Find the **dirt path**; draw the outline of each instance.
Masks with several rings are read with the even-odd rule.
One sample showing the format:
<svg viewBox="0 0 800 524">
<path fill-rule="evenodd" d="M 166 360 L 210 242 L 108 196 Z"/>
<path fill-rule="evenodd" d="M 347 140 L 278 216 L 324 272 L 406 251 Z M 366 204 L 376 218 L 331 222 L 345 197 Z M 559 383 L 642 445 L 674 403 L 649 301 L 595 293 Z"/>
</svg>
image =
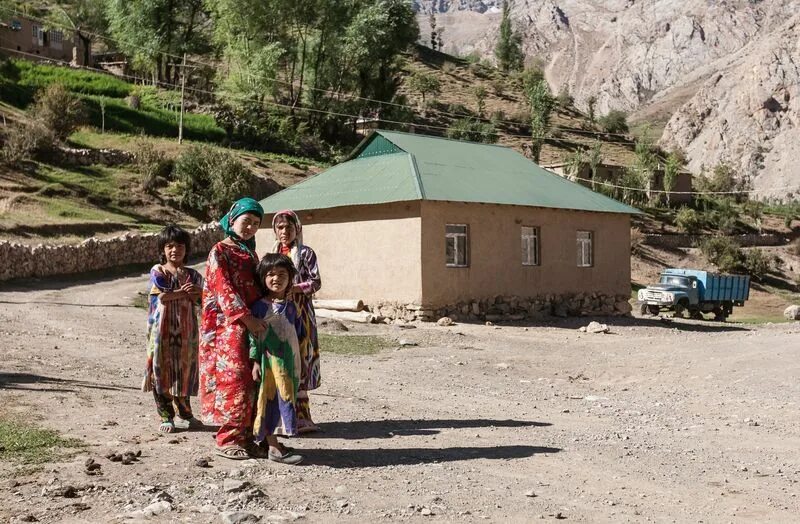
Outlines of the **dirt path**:
<svg viewBox="0 0 800 524">
<path fill-rule="evenodd" d="M 800 422 L 797 416 L 800 396 L 800 323 L 749 328 L 703 323 L 608 319 L 613 333 L 593 336 L 576 330 L 588 320 L 559 321 L 546 327 L 464 325 L 402 329 L 395 326 L 354 327 L 350 334 L 364 332 L 419 343 L 369 356 L 323 355 L 324 386 L 312 397 L 312 407 L 325 433 L 291 442 L 307 456 L 307 465 L 293 468 L 260 461 L 230 462 L 213 458 L 210 430 L 160 437 L 150 396 L 139 391 L 143 361 L 145 311 L 128 306 L 133 295 L 143 288 L 144 276 L 76 285 L 52 283 L 47 288 L 0 291 L 0 409 L 87 442 L 86 452 L 32 474 L 12 476 L 13 465 L 0 463 L 4 486 L 0 493 L 0 522 L 30 515 L 42 522 L 222 522 L 222 512 L 242 510 L 265 521 L 360 522 L 399 520 L 525 522 L 540 518 L 587 522 L 792 522 L 800 512 Z M 109 451 L 142 450 L 141 460 L 129 466 L 103 458 Z M 77 488 L 76 499 L 42 494 L 65 484 Z M 102 476 L 86 476 L 83 465 L 88 456 L 102 464 Z M 210 457 L 210 468 L 197 467 L 195 461 Z M 147 517 L 144 508 L 163 512 Z"/>
</svg>

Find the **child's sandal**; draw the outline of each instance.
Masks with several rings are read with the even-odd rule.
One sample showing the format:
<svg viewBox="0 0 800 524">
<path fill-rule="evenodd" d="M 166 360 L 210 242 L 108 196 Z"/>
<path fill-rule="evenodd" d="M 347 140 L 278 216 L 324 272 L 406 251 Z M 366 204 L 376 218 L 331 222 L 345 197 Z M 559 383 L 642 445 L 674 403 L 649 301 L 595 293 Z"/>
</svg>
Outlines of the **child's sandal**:
<svg viewBox="0 0 800 524">
<path fill-rule="evenodd" d="M 159 427 L 159 432 L 164 433 L 173 433 L 175 430 L 175 426 L 173 421 L 163 421 Z"/>
<path fill-rule="evenodd" d="M 233 460 L 246 460 L 252 457 L 244 447 L 237 445 L 232 445 L 221 447 L 217 446 L 216 449 L 215 454 L 221 457 L 227 458 Z"/>
</svg>

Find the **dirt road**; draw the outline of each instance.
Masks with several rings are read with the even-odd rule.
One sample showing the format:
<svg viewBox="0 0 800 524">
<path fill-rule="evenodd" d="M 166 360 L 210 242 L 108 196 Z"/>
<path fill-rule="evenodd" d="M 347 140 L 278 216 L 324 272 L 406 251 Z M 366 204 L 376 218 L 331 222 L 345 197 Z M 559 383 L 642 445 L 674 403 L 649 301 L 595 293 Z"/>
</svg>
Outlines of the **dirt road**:
<svg viewBox="0 0 800 524">
<path fill-rule="evenodd" d="M 797 407 L 800 397 L 800 323 L 754 327 L 648 319 L 607 319 L 612 333 L 593 335 L 577 331 L 588 319 L 555 320 L 548 326 L 377 326 L 353 327 L 349 334 L 379 334 L 396 343 L 401 338 L 419 345 L 392 348 L 366 357 L 323 354 L 324 386 L 312 396 L 312 407 L 325 432 L 290 442 L 308 457 L 305 466 L 289 467 L 263 461 L 234 462 L 212 457 L 212 430 L 160 436 L 151 397 L 139 391 L 143 361 L 145 311 L 129 306 L 132 296 L 143 288 L 144 275 L 107 281 L 0 291 L 0 410 L 85 441 L 86 451 L 33 473 L 18 474 L 13 464 L 1 463 L 0 521 L 32 517 L 41 522 L 252 522 L 256 521 L 361 522 L 408 520 L 476 522 L 528 522 L 535 519 L 598 522 L 796 522 L 800 511 L 800 420 Z M 139 460 L 127 466 L 104 458 L 108 452 L 142 451 Z M 87 457 L 101 464 L 102 475 L 88 476 L 83 469 Z M 76 498 L 59 497 L 57 487 L 74 486 Z M 199 458 L 210 458 L 210 468 L 196 466 Z"/>
</svg>

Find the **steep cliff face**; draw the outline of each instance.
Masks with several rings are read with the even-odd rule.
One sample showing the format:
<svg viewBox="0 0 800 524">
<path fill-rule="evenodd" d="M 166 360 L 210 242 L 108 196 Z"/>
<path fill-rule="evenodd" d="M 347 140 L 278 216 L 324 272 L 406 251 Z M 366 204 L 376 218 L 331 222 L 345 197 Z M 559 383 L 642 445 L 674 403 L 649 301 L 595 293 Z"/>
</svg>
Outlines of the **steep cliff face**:
<svg viewBox="0 0 800 524">
<path fill-rule="evenodd" d="M 580 107 L 591 96 L 598 97 L 598 113 L 619 108 L 633 113 L 633 117 L 667 119 L 672 116 L 662 140 L 665 145 L 678 145 L 687 150 L 694 170 L 724 160 L 742 167 L 760 188 L 791 176 L 783 151 L 792 150 L 797 137 L 792 127 L 797 120 L 793 99 L 796 86 L 796 63 L 800 63 L 797 46 L 798 32 L 791 20 L 800 10 L 799 0 L 515 0 L 510 2 L 515 26 L 523 33 L 526 55 L 544 60 L 546 77 L 555 91 L 567 86 Z M 433 9 L 437 14 L 437 25 L 444 28 L 444 51 L 462 54 L 475 51 L 492 60 L 500 17 L 501 0 L 417 0 L 423 36 L 428 32 L 428 13 Z"/>
<path fill-rule="evenodd" d="M 697 172 L 725 161 L 738 168 L 740 173 L 750 176 L 761 195 L 781 197 L 793 192 L 800 196 L 800 168 L 797 163 L 800 156 L 800 16 L 796 16 L 767 38 L 751 43 L 729 62 L 720 67 L 701 87 L 691 100 L 676 111 L 665 129 L 662 142 L 666 147 L 677 146 L 685 150 L 691 160 L 690 167 Z"/>
</svg>

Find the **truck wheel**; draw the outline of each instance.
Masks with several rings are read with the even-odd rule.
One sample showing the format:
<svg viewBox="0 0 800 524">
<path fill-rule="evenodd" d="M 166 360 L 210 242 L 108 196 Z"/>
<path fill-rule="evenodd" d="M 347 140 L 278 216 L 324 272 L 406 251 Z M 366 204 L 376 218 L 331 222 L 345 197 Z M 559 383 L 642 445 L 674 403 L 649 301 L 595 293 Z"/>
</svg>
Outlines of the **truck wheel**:
<svg viewBox="0 0 800 524">
<path fill-rule="evenodd" d="M 647 305 L 647 310 L 650 314 L 654 316 L 658 316 L 660 312 L 660 308 L 658 306 L 654 305 Z"/>
<path fill-rule="evenodd" d="M 726 314 L 725 316 L 724 308 L 719 306 L 714 308 L 713 312 L 714 316 L 714 320 L 717 321 L 724 322 L 727 316 Z"/>
<path fill-rule="evenodd" d="M 698 320 L 704 320 L 704 318 L 702 314 L 699 309 L 690 309 L 689 311 L 689 315 L 691 319 Z"/>
<path fill-rule="evenodd" d="M 674 316 L 683 318 L 683 314 L 686 309 L 686 305 L 685 301 L 680 302 L 674 306 Z"/>
</svg>

